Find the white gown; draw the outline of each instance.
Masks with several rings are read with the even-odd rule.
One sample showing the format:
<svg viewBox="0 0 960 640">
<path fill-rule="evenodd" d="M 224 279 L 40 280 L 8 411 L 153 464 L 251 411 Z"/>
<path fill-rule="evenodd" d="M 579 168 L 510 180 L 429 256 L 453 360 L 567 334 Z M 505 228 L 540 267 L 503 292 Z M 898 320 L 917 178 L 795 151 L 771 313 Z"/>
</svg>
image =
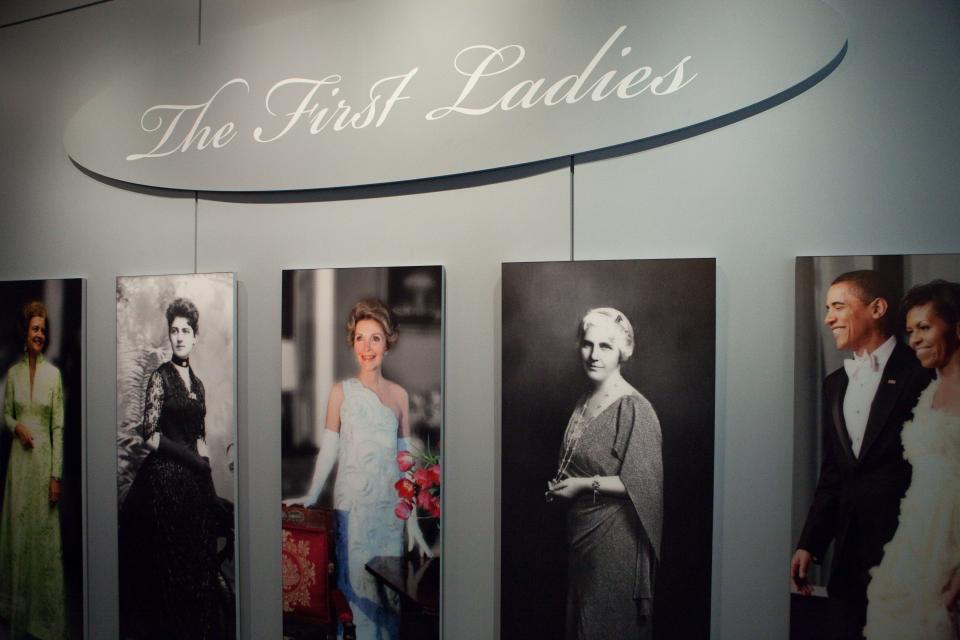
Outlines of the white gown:
<svg viewBox="0 0 960 640">
<path fill-rule="evenodd" d="M 911 485 L 901 502 L 898 529 L 886 546 L 881 564 L 871 570 L 872 578 L 868 588 L 867 623 L 863 633 L 870 640 L 951 640 L 957 638 L 951 617 L 942 604 L 941 591 L 960 564 L 960 417 L 933 409 L 931 404 L 939 382 L 935 379 L 920 396 L 912 421 L 905 424 L 902 433 L 904 456 L 913 466 Z"/>
<path fill-rule="evenodd" d="M 342 382 L 344 397 L 340 412 L 340 447 L 334 497 L 338 523 L 337 552 L 338 569 L 337 582 L 350 604 L 354 618 L 357 640 L 397 640 L 399 636 L 399 599 L 394 591 L 380 586 L 364 565 L 375 556 L 402 556 L 403 522 L 393 512 L 397 497 L 394 485 L 400 475 L 396 462 L 398 422 L 394 413 L 380 402 L 378 396 L 353 377 Z"/>
</svg>

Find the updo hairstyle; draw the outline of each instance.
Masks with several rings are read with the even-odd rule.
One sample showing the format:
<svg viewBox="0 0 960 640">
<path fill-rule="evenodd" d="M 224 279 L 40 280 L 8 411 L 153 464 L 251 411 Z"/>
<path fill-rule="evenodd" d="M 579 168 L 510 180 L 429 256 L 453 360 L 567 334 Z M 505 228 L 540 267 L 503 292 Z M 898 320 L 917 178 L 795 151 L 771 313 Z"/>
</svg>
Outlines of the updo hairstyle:
<svg viewBox="0 0 960 640">
<path fill-rule="evenodd" d="M 377 321 L 383 328 L 387 344 L 387 350 L 391 349 L 399 337 L 398 323 L 395 314 L 384 302 L 376 298 L 364 298 L 355 303 L 348 314 L 346 325 L 346 340 L 348 345 L 352 346 L 355 338 L 357 323 L 362 320 L 369 319 Z"/>
<path fill-rule="evenodd" d="M 632 325 L 626 315 L 613 307 L 600 307 L 591 309 L 584 315 L 579 324 L 577 336 L 578 342 L 583 340 L 587 331 L 591 326 L 610 327 L 614 329 L 615 342 L 620 354 L 619 360 L 621 364 L 625 362 L 632 356 L 634 349 L 634 331 Z"/>
<path fill-rule="evenodd" d="M 167 308 L 165 313 L 168 326 L 168 331 L 174 320 L 178 317 L 185 318 L 195 334 L 199 333 L 198 329 L 199 323 L 199 313 L 197 307 L 190 299 L 182 297 L 178 297 L 171 302 Z"/>
<path fill-rule="evenodd" d="M 35 300 L 26 302 L 23 307 L 22 312 L 21 336 L 23 341 L 26 341 L 29 330 L 30 321 L 35 317 L 42 317 L 45 321 L 45 333 L 46 339 L 44 345 L 44 349 L 49 344 L 50 334 L 50 328 L 47 307 L 42 301 Z"/>
</svg>

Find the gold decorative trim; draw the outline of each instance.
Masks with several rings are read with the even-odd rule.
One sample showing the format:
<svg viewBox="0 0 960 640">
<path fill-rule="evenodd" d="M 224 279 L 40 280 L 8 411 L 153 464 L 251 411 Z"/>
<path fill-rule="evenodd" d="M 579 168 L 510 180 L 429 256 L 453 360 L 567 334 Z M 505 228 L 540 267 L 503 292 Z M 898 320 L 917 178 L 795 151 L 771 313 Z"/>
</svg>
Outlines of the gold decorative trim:
<svg viewBox="0 0 960 640">
<path fill-rule="evenodd" d="M 310 607 L 310 590 L 316 583 L 316 570 L 314 564 L 309 560 L 310 542 L 305 539 L 295 539 L 291 532 L 284 530 L 282 534 L 282 551 L 283 613 L 293 612 L 295 607 Z"/>
</svg>

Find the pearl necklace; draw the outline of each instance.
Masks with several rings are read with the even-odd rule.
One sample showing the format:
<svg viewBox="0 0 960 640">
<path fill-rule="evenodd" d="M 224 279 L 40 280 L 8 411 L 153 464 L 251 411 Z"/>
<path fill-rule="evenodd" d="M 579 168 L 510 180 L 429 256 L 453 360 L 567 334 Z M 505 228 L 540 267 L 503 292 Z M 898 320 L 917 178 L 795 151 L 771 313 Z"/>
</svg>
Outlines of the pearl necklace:
<svg viewBox="0 0 960 640">
<path fill-rule="evenodd" d="M 563 440 L 564 446 L 563 452 L 554 482 L 558 482 L 564 478 L 573 456 L 580 441 L 590 423 L 604 410 L 609 406 L 609 400 L 618 389 L 609 389 L 601 394 L 597 393 L 589 397 L 580 405 L 571 418 L 565 431 Z M 591 417 L 586 417 L 589 408 Z"/>
<path fill-rule="evenodd" d="M 558 482 L 564 478 L 580 440 L 586 429 L 590 421 L 584 419 L 587 404 L 583 403 L 576 411 L 568 423 L 563 439 L 564 447 L 559 467 L 553 481 Z"/>
</svg>

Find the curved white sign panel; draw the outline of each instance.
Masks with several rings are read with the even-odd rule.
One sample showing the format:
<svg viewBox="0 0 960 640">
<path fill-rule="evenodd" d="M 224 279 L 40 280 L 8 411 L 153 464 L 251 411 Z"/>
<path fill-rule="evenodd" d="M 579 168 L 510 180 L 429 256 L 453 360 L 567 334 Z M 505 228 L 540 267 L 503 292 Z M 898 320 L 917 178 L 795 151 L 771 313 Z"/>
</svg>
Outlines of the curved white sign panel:
<svg viewBox="0 0 960 640">
<path fill-rule="evenodd" d="M 69 123 L 64 141 L 71 159 L 92 172 L 131 183 L 188 190 L 253 191 L 306 189 L 391 182 L 476 171 L 586 152 L 741 115 L 829 73 L 845 52 L 845 29 L 837 13 L 814 0 L 689 0 L 651 1 L 540 0 L 446 1 L 357 0 L 347 3 L 330 3 L 195 47 L 133 72 L 87 104 Z"/>
</svg>

